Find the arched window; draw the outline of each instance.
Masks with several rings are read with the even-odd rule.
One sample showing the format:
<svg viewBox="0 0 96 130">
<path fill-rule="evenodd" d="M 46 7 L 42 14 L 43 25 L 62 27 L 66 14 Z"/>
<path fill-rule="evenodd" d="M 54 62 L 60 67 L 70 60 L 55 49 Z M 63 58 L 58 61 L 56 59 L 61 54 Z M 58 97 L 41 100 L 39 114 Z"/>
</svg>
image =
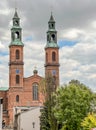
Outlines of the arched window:
<svg viewBox="0 0 96 130">
<path fill-rule="evenodd" d="M 16 19 L 15 24 L 16 25 L 18 25 L 18 21 Z"/>
<path fill-rule="evenodd" d="M 49 30 L 51 28 L 51 24 L 49 24 Z"/>
<path fill-rule="evenodd" d="M 46 64 L 48 61 L 48 53 L 46 53 Z"/>
<path fill-rule="evenodd" d="M 55 34 L 52 34 L 51 37 L 51 42 L 55 42 Z"/>
<path fill-rule="evenodd" d="M 47 40 L 49 43 L 49 35 L 47 35 Z"/>
<path fill-rule="evenodd" d="M 19 32 L 15 32 L 15 39 L 19 39 Z"/>
<path fill-rule="evenodd" d="M 19 102 L 19 95 L 16 95 L 16 102 Z"/>
<path fill-rule="evenodd" d="M 18 75 L 16 75 L 16 84 L 19 84 L 20 82 L 20 76 Z"/>
<path fill-rule="evenodd" d="M 56 53 L 54 52 L 52 52 L 52 61 L 56 61 Z"/>
<path fill-rule="evenodd" d="M 20 51 L 18 50 L 16 50 L 16 59 L 20 59 Z"/>
<path fill-rule="evenodd" d="M 38 84 L 34 83 L 36 84 L 33 84 L 32 88 L 33 86 L 33 100 L 38 100 Z"/>
</svg>

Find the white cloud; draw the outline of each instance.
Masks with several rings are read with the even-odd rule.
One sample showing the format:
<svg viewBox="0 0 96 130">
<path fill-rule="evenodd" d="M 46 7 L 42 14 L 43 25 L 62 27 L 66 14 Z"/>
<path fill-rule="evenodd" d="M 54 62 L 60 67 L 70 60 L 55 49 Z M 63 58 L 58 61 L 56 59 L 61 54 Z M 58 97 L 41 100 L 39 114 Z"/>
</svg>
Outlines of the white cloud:
<svg viewBox="0 0 96 130">
<path fill-rule="evenodd" d="M 9 15 L 10 11 L 9 9 L 3 9 L 5 10 L 0 9 L 0 14 L 3 15 Z"/>
<path fill-rule="evenodd" d="M 0 49 L 4 48 L 4 46 L 1 42 L 0 40 Z"/>
<path fill-rule="evenodd" d="M 95 30 L 96 28 L 96 21 L 92 21 L 91 25 Z"/>
<path fill-rule="evenodd" d="M 63 37 L 64 38 L 74 40 L 74 39 L 78 39 L 79 40 L 78 38 L 80 38 L 80 36 L 85 34 L 84 30 L 76 29 L 77 28 L 72 28 L 70 29 L 61 31 L 60 33 L 61 39 Z"/>
<path fill-rule="evenodd" d="M 86 85 L 90 87 L 95 90 L 93 82 L 93 80 L 95 84 L 96 74 L 96 59 L 95 61 L 96 53 L 96 44 L 95 44 L 91 42 L 92 43 L 86 43 L 84 40 L 84 43 L 77 43 L 76 45 L 67 47 L 63 47 L 60 52 L 61 54 L 60 53 L 61 69 L 60 67 L 61 73 L 61 82 L 64 83 L 65 83 L 71 80 L 72 79 L 77 79 L 84 83 Z"/>
<path fill-rule="evenodd" d="M 36 66 L 39 72 L 39 74 L 44 76 L 44 57 L 45 59 L 44 54 L 44 45 L 42 45 L 42 43 L 37 41 L 33 42 L 35 41 L 29 41 L 27 42 L 26 40 L 24 48 L 24 56 L 25 70 L 25 76 L 29 76 L 33 74 L 33 71 Z"/>
</svg>

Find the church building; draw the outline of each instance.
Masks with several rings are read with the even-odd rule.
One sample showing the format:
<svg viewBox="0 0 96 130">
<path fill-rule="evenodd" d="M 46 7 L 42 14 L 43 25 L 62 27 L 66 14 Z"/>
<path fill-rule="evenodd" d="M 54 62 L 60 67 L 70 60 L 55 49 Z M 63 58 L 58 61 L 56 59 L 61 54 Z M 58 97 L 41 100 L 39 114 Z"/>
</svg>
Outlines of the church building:
<svg viewBox="0 0 96 130">
<path fill-rule="evenodd" d="M 11 41 L 9 45 L 9 86 L 7 89 L 3 87 L 1 88 L 0 89 L 0 99 L 2 96 L 3 100 L 3 118 L 6 124 L 12 124 L 13 122 L 14 116 L 14 108 L 17 107 L 26 107 L 30 106 L 31 107 L 43 105 L 44 100 L 44 96 L 39 90 L 39 85 L 40 83 L 44 77 L 42 77 L 38 75 L 38 71 L 36 69 L 33 71 L 33 75 L 30 76 L 26 78 L 24 78 L 24 62 L 23 58 L 24 54 L 24 44 L 22 41 L 22 29 L 20 25 L 20 19 L 18 15 L 17 10 L 15 10 L 15 13 L 13 19 L 12 18 L 13 24 L 11 30 Z M 59 84 L 59 47 L 57 43 L 57 32 L 55 28 L 55 21 L 53 16 L 52 13 L 51 14 L 48 24 L 47 38 L 47 42 L 44 48 L 45 50 L 45 66 L 44 64 L 45 70 L 45 78 L 46 77 L 49 72 L 53 77 L 54 75 L 55 84 L 55 86 L 56 88 Z"/>
</svg>

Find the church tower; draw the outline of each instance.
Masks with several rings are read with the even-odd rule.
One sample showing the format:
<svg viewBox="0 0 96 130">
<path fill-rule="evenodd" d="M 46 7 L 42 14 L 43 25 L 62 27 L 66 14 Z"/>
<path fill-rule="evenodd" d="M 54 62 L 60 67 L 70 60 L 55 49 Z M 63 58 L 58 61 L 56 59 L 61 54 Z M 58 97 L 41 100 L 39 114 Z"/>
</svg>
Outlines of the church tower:
<svg viewBox="0 0 96 130">
<path fill-rule="evenodd" d="M 47 76 L 47 74 L 51 74 L 52 75 L 54 79 L 55 86 L 56 88 L 59 84 L 59 47 L 57 43 L 57 32 L 55 28 L 55 21 L 53 17 L 52 12 L 51 15 L 50 19 L 48 23 L 47 40 L 47 43 L 45 47 L 45 76 Z"/>
<path fill-rule="evenodd" d="M 20 18 L 18 16 L 17 11 L 15 8 L 15 13 L 13 19 L 13 25 L 11 29 L 11 42 L 9 46 L 10 55 L 9 60 L 9 86 L 10 88 L 23 87 L 23 63 L 24 65 L 23 58 L 23 46 L 24 46 L 22 42 L 22 28 L 20 26 Z"/>
</svg>

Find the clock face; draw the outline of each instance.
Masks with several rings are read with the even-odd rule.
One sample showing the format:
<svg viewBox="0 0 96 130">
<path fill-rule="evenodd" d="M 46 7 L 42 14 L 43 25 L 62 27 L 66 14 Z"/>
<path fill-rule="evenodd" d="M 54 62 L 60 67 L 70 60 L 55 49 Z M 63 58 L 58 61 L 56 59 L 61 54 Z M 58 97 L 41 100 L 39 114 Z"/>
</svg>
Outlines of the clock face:
<svg viewBox="0 0 96 130">
<path fill-rule="evenodd" d="M 52 70 L 52 75 L 56 75 L 56 70 Z"/>
<path fill-rule="evenodd" d="M 20 72 L 20 70 L 18 69 L 16 69 L 16 74 L 19 74 Z"/>
</svg>

